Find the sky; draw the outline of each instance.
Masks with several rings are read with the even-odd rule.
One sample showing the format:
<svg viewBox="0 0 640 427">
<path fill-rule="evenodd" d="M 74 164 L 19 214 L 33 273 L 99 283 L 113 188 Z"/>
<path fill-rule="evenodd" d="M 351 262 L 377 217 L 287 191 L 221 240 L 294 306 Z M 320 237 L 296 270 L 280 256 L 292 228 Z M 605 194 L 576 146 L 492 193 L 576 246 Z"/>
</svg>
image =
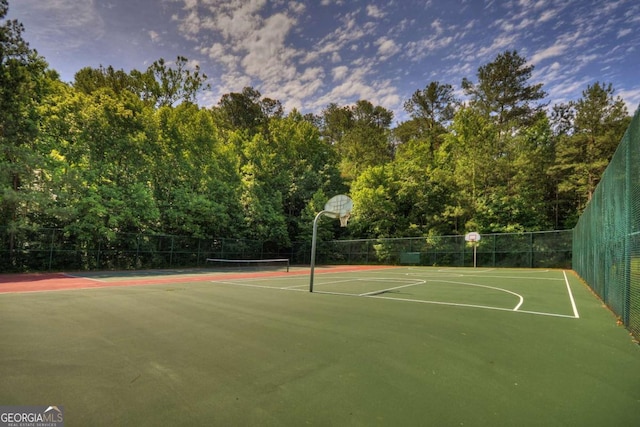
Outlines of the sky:
<svg viewBox="0 0 640 427">
<path fill-rule="evenodd" d="M 611 84 L 632 114 L 640 104 L 640 3 L 636 0 L 379 0 L 372 1 L 342 0 L 295 1 L 275 0 L 9 0 L 9 19 L 17 19 L 25 25 L 24 37 L 66 82 L 72 82 L 76 72 L 85 67 L 112 66 L 116 69 L 144 71 L 160 57 L 171 63 L 179 56 L 188 57 L 190 66 L 198 65 L 207 76 L 211 89 L 199 97 L 202 106 L 216 105 L 224 93 L 239 92 L 246 86 L 252 86 L 264 96 L 279 100 L 288 112 L 295 108 L 304 113 L 320 113 L 328 104 L 349 105 L 364 99 L 393 111 L 397 122 L 407 119 L 403 104 L 415 91 L 423 89 L 432 81 L 452 85 L 460 98 L 465 98 L 460 85 L 464 77 L 476 83 L 478 68 L 491 62 L 501 53 L 513 49 L 535 67 L 530 84 L 543 83 L 549 105 L 580 99 L 586 87 L 597 82 Z"/>
</svg>

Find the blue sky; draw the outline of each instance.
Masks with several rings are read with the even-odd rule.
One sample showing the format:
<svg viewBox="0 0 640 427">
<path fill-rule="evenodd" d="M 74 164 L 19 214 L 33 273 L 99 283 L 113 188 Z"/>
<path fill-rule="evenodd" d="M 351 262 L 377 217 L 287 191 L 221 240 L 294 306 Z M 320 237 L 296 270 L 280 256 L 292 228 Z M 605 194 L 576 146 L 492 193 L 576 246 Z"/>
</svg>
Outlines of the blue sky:
<svg viewBox="0 0 640 427">
<path fill-rule="evenodd" d="M 303 112 L 319 112 L 331 102 L 346 106 L 362 98 L 394 111 L 397 121 L 406 118 L 401 106 L 413 93 L 434 81 L 451 84 L 459 93 L 463 77 L 475 82 L 478 67 L 488 63 L 505 50 L 515 50 L 535 66 L 532 83 L 542 82 L 551 104 L 579 99 L 588 85 L 596 82 L 611 83 L 633 113 L 640 103 L 640 3 L 636 0 L 386 0 L 382 1 L 328 0 L 305 1 L 227 0 L 9 0 L 9 18 L 21 21 L 26 27 L 25 37 L 61 76 L 64 81 L 72 81 L 75 72 L 86 66 L 110 65 L 117 69 L 145 69 L 159 57 L 171 62 L 179 55 L 186 57 L 208 75 L 211 91 L 201 96 L 200 102 L 207 106 L 216 104 L 223 94 L 241 90 L 245 86 L 253 86 L 265 96 L 280 100 L 288 111 L 295 107 Z"/>
</svg>

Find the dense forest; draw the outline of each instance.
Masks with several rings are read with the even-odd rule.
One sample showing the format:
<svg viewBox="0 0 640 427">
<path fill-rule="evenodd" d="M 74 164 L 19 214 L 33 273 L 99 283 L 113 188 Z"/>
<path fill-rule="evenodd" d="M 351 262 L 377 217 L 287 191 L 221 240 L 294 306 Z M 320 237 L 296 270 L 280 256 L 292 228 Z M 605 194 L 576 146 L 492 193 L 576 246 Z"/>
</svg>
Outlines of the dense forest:
<svg viewBox="0 0 640 427">
<path fill-rule="evenodd" d="M 171 234 L 198 237 L 239 237 L 272 242 L 282 247 L 310 239 L 312 219 L 331 195 L 348 193 L 356 205 L 348 228 L 340 231 L 342 237 L 364 238 L 461 234 L 471 230 L 482 232 L 513 232 L 572 228 L 591 196 L 631 117 L 610 83 L 595 82 L 583 89 L 581 98 L 561 105 L 547 105 L 543 84 L 532 83 L 533 66 L 516 51 L 504 51 L 478 69 L 476 75 L 459 83 L 459 92 L 451 82 L 429 81 L 404 102 L 407 120 L 397 124 L 391 111 L 363 99 L 349 106 L 329 104 L 318 115 L 284 110 L 280 101 L 266 97 L 252 87 L 223 95 L 215 107 L 198 106 L 198 94 L 208 90 L 206 75 L 182 57 L 170 62 L 160 59 L 145 70 L 119 71 L 110 66 L 78 70 L 73 82 L 67 83 L 26 43 L 21 23 L 6 19 L 8 0 L 0 0 L 0 228 L 11 234 L 21 229 L 56 228 L 83 240 L 108 239 L 122 232 Z M 334 231 L 335 221 L 324 221 L 325 233 Z"/>
</svg>

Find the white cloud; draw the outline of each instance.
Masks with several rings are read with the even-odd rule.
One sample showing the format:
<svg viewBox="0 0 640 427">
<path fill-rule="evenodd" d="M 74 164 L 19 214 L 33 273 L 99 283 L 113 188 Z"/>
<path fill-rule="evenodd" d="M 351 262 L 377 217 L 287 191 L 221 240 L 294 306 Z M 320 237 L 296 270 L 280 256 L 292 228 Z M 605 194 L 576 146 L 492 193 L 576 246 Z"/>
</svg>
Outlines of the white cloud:
<svg viewBox="0 0 640 427">
<path fill-rule="evenodd" d="M 637 109 L 640 108 L 640 87 L 636 87 L 636 88 L 624 90 L 619 90 L 616 94 L 623 98 L 626 104 L 629 114 L 634 114 Z"/>
<path fill-rule="evenodd" d="M 624 28 L 626 29 L 620 29 L 617 34 L 617 38 L 619 39 L 628 35 L 632 33 L 633 31 L 633 30 L 629 28 Z"/>
<path fill-rule="evenodd" d="M 30 17 L 30 25 L 27 30 L 31 40 L 33 36 L 47 46 L 60 50 L 75 50 L 81 48 L 91 41 L 102 38 L 106 32 L 105 24 L 97 8 L 95 0 L 50 0 L 45 2 L 40 0 L 22 0 L 10 3 L 9 12 Z"/>
<path fill-rule="evenodd" d="M 228 52 L 226 48 L 220 43 L 215 43 L 208 47 L 202 47 L 200 50 L 201 53 L 206 55 L 213 60 L 222 64 L 230 71 L 235 71 L 239 68 L 240 58 L 233 54 Z"/>
<path fill-rule="evenodd" d="M 549 92 L 552 93 L 554 98 L 571 97 L 582 92 L 591 81 L 587 78 L 582 78 L 575 80 L 570 78 L 552 82 L 547 82 L 551 88 Z"/>
<path fill-rule="evenodd" d="M 240 40 L 245 37 L 249 36 L 261 26 L 261 17 L 259 13 L 265 4 L 267 0 L 248 0 L 237 4 L 235 1 L 227 4 L 224 2 L 214 5 L 211 10 L 215 15 L 212 24 L 213 28 L 221 33 L 226 40 Z"/>
<path fill-rule="evenodd" d="M 517 39 L 517 34 L 502 34 L 493 39 L 492 44 L 478 50 L 475 56 L 478 58 L 487 58 L 493 56 L 498 53 L 505 50 L 513 48 Z"/>
<path fill-rule="evenodd" d="M 367 35 L 367 31 L 364 27 L 359 25 L 355 17 L 355 14 L 348 14 L 342 18 L 342 25 L 338 28 L 320 40 L 317 44 L 314 50 L 318 50 L 321 53 L 329 53 L 342 50 L 344 46 L 355 42 Z"/>
<path fill-rule="evenodd" d="M 412 88 L 402 87 L 407 81 L 424 83 L 423 79 L 433 79 L 455 84 L 463 77 L 471 77 L 477 69 L 505 50 L 515 49 L 535 66 L 533 80 L 544 83 L 544 89 L 555 99 L 574 98 L 588 80 L 583 73 L 589 69 L 590 77 L 612 75 L 615 68 L 602 68 L 612 50 L 602 53 L 603 34 L 620 39 L 618 57 L 635 47 L 630 42 L 635 15 L 623 18 L 605 13 L 623 15 L 622 2 L 608 12 L 592 10 L 578 2 L 564 3 L 558 0 L 534 0 L 484 1 L 483 11 L 500 19 L 488 20 L 485 14 L 471 14 L 472 0 L 463 1 L 462 20 L 453 19 L 435 8 L 433 0 L 423 1 L 418 9 L 425 15 L 414 14 L 401 16 L 392 24 L 385 19 L 400 13 L 379 3 L 352 4 L 341 0 L 323 0 L 315 4 L 298 0 L 183 0 L 178 23 L 184 36 L 198 42 L 199 52 L 215 60 L 223 71 L 209 74 L 219 76 L 216 90 L 240 90 L 247 85 L 253 86 L 266 96 L 278 99 L 288 108 L 296 107 L 317 112 L 331 102 L 346 104 L 365 99 L 389 109 L 401 104 L 399 91 L 410 93 Z M 411 69 L 419 62 L 420 71 Z M 323 18 L 311 13 L 319 10 Z M 583 70 L 580 76 L 574 75 L 576 70 Z"/>
<path fill-rule="evenodd" d="M 280 13 L 272 16 L 265 20 L 261 28 L 253 30 L 244 40 L 240 41 L 239 45 L 244 50 L 248 52 L 242 61 L 248 74 L 263 79 L 269 79 L 292 78 L 291 73 L 295 73 L 295 68 L 293 64 L 290 60 L 293 53 L 291 49 L 286 48 L 284 41 L 293 24 L 293 20 L 285 15 Z"/>
<path fill-rule="evenodd" d="M 439 19 L 435 19 L 431 24 L 431 28 L 435 30 L 436 35 L 442 34 L 444 30 L 443 27 L 442 21 Z"/>
<path fill-rule="evenodd" d="M 155 31 L 151 30 L 147 32 L 152 42 L 157 43 L 161 41 L 161 36 Z"/>
<path fill-rule="evenodd" d="M 332 73 L 333 79 L 334 81 L 339 80 L 343 80 L 348 74 L 349 68 L 346 66 L 339 66 L 332 69 Z"/>
<path fill-rule="evenodd" d="M 537 64 L 542 61 L 546 59 L 560 56 L 564 54 L 568 50 L 569 46 L 565 44 L 560 43 L 541 50 L 537 52 L 531 57 L 530 62 L 534 64 Z"/>
<path fill-rule="evenodd" d="M 303 82 L 307 82 L 316 80 L 321 79 L 324 75 L 324 69 L 321 67 L 310 67 L 306 69 L 305 69 L 301 76 L 300 76 L 299 80 Z"/>
<path fill-rule="evenodd" d="M 450 36 L 433 36 L 428 38 L 407 43 L 406 47 L 410 60 L 417 61 L 422 59 L 426 56 L 433 52 L 448 46 L 454 41 L 454 38 Z"/>
<path fill-rule="evenodd" d="M 303 19 L 306 6 L 302 2 L 284 1 L 278 2 L 280 7 L 270 11 L 265 0 L 202 0 L 198 2 L 191 0 L 184 2 L 182 14 L 178 16 L 179 28 L 185 37 L 193 39 L 216 40 L 201 44 L 199 51 L 224 67 L 222 82 L 215 87 L 218 91 L 228 90 L 236 91 L 245 85 L 255 85 L 264 95 L 279 99 L 288 107 L 297 107 L 311 104 L 322 108 L 329 102 L 362 99 L 377 100 L 387 103 L 399 103 L 399 97 L 390 81 L 368 82 L 376 75 L 370 67 L 361 65 L 372 61 L 352 61 L 352 66 L 343 65 L 344 57 L 368 47 L 370 41 L 364 39 L 375 34 L 376 26 L 373 22 L 359 22 L 362 10 L 355 10 L 337 18 L 336 26 L 313 44 L 304 49 L 294 48 L 289 39 L 300 30 L 298 19 Z M 385 60 L 401 51 L 401 47 L 388 36 L 377 37 L 373 43 L 381 60 Z M 320 90 L 325 90 L 325 67 L 327 63 L 337 64 L 331 70 L 328 78 L 339 82 L 339 86 L 321 95 Z M 380 18 L 386 15 L 380 7 L 371 5 L 365 9 L 368 17 Z M 326 0 L 321 4 L 328 6 L 339 2 Z"/>
<path fill-rule="evenodd" d="M 558 15 L 559 11 L 560 10 L 554 9 L 550 9 L 542 12 L 538 19 L 538 23 L 542 23 L 547 22 L 552 20 Z"/>
<path fill-rule="evenodd" d="M 382 18 L 387 14 L 382 11 L 375 5 L 367 5 L 366 9 L 368 17 L 379 18 L 377 19 Z"/>
<path fill-rule="evenodd" d="M 306 5 L 303 3 L 293 1 L 289 1 L 289 8 L 294 14 L 299 15 L 303 13 L 306 9 Z"/>
<path fill-rule="evenodd" d="M 398 53 L 402 49 L 395 42 L 395 41 L 387 37 L 381 37 L 374 42 L 378 47 L 378 54 L 381 60 L 385 60 Z"/>
</svg>

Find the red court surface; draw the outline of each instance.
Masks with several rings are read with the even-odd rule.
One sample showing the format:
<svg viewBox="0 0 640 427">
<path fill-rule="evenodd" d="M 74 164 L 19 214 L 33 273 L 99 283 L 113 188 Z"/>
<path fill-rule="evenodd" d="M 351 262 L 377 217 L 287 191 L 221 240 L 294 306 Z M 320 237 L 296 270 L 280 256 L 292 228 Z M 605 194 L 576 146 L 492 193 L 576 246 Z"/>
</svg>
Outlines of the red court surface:
<svg viewBox="0 0 640 427">
<path fill-rule="evenodd" d="M 149 285 L 208 281 L 217 280 L 304 275 L 310 274 L 308 267 L 288 272 L 247 272 L 199 274 L 191 276 L 181 274 L 178 278 L 165 275 L 145 278 L 136 277 L 136 271 L 114 272 L 114 276 L 118 275 L 119 281 L 104 279 L 95 279 L 81 276 L 83 273 L 70 274 L 66 273 L 36 273 L 0 275 L 0 293 L 13 293 L 36 292 L 113 287 Z M 325 267 L 316 267 L 315 274 L 328 273 L 382 269 L 393 267 L 377 266 L 329 266 Z M 122 274 L 128 274 L 132 276 L 130 280 L 122 279 Z"/>
</svg>

